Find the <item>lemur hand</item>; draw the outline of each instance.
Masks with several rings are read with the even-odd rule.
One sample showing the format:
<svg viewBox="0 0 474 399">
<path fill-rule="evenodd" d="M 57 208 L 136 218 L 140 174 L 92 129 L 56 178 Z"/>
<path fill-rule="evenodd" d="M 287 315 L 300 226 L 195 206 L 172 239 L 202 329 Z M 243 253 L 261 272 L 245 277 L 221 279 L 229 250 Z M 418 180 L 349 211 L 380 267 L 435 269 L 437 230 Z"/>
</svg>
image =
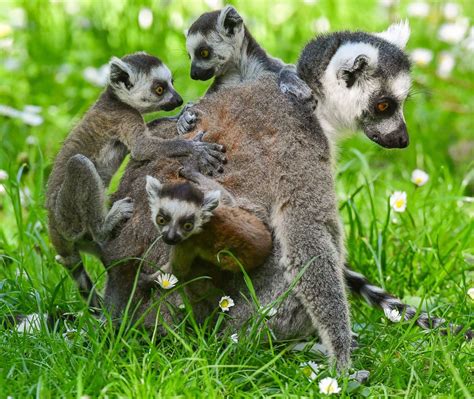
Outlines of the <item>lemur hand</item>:
<svg viewBox="0 0 474 399">
<path fill-rule="evenodd" d="M 192 130 L 196 125 L 198 117 L 197 113 L 191 108 L 195 105 L 191 102 L 186 104 L 178 118 L 177 126 L 178 134 L 181 135 L 185 134 Z"/>
<path fill-rule="evenodd" d="M 317 103 L 313 93 L 311 89 L 297 74 L 294 67 L 290 66 L 284 68 L 280 71 L 278 80 L 280 89 L 282 93 L 289 95 L 296 101 L 303 104 L 309 108 L 313 112 L 316 108 Z"/>
<path fill-rule="evenodd" d="M 223 170 L 223 165 L 228 161 L 223 153 L 225 152 L 225 147 L 222 145 L 214 143 L 203 142 L 202 139 L 207 132 L 200 131 L 197 135 L 190 143 L 193 145 L 193 153 L 184 164 L 184 168 L 197 170 L 203 174 L 211 176 L 217 173 L 222 173 L 224 169 Z"/>
</svg>

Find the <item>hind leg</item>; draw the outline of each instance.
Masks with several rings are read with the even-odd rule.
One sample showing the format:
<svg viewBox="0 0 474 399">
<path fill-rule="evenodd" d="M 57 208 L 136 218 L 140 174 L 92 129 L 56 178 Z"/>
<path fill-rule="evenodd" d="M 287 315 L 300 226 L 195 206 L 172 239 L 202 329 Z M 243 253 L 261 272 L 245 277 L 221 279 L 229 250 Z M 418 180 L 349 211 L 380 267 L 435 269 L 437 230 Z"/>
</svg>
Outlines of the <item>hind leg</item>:
<svg viewBox="0 0 474 399">
<path fill-rule="evenodd" d="M 57 233 L 51 235 L 53 243 L 59 255 L 58 261 L 66 267 L 76 281 L 82 296 L 90 299 L 91 306 L 96 306 L 100 304 L 99 296 L 95 293 L 92 282 L 83 265 L 77 247 L 78 241 L 83 240 L 88 233 L 96 243 L 100 244 L 118 223 L 130 216 L 134 206 L 128 198 L 115 202 L 109 213 L 105 215 L 105 190 L 101 179 L 93 163 L 85 156 L 78 154 L 69 159 L 67 165 L 63 183 L 58 194 L 55 211 L 54 224 L 50 230 Z"/>
</svg>

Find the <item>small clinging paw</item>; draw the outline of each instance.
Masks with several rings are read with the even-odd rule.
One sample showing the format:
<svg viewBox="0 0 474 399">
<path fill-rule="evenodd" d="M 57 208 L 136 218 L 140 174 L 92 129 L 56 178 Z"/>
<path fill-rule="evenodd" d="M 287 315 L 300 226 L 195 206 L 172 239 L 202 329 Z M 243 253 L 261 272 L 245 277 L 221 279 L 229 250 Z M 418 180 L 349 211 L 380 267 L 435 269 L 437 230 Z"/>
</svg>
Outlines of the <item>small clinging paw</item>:
<svg viewBox="0 0 474 399">
<path fill-rule="evenodd" d="M 290 96 L 293 100 L 306 106 L 313 112 L 316 108 L 317 103 L 312 90 L 306 83 L 306 82 L 299 78 L 299 77 L 293 69 L 284 68 L 279 75 L 279 83 L 280 91 L 285 94 Z"/>
<path fill-rule="evenodd" d="M 190 102 L 184 107 L 180 115 L 178 120 L 177 125 L 178 134 L 182 135 L 187 133 L 194 129 L 198 120 L 198 116 L 196 112 L 191 109 L 194 104 Z"/>
</svg>

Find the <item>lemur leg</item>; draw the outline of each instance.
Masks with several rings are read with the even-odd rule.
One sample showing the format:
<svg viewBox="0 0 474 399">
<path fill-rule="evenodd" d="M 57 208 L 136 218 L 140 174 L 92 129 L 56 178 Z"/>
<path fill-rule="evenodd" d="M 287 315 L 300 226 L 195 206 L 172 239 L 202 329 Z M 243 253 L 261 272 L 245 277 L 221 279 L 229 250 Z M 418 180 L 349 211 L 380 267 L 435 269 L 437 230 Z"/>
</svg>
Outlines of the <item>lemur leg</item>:
<svg viewBox="0 0 474 399">
<path fill-rule="evenodd" d="M 322 342 L 328 349 L 330 356 L 334 357 L 339 370 L 346 370 L 350 364 L 351 342 L 352 343 L 349 315 L 349 308 L 344 286 L 342 257 L 336 243 L 337 239 L 330 232 L 327 222 L 321 221 L 320 216 L 313 211 L 314 208 L 298 206 L 297 199 L 292 198 L 279 201 L 272 217 L 276 238 L 281 249 L 281 262 L 285 269 L 285 277 L 290 282 L 294 281 L 303 268 L 307 267 L 295 286 L 295 293 L 302 303 L 320 335 Z"/>
<path fill-rule="evenodd" d="M 93 288 L 92 282 L 82 263 L 76 243 L 88 233 L 97 244 L 106 239 L 108 235 L 117 223 L 130 217 L 134 206 L 128 198 L 115 202 L 109 213 L 105 216 L 105 194 L 102 181 L 93 164 L 87 157 L 77 154 L 68 160 L 63 184 L 58 194 L 55 212 L 55 221 L 58 225 L 51 228 L 57 233 L 52 235 L 53 243 L 59 255 L 57 259 L 71 274 L 76 281 L 82 296 L 90 299 L 90 305 L 95 306 L 100 305 L 100 298 Z"/>
</svg>

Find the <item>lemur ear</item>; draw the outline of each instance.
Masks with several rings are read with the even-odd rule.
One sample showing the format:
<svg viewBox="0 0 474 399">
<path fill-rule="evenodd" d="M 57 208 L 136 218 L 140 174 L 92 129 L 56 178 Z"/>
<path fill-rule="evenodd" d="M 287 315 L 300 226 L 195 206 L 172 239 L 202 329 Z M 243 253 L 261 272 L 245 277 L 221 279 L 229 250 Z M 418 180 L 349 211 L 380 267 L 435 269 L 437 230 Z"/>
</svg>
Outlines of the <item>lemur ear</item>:
<svg viewBox="0 0 474 399">
<path fill-rule="evenodd" d="M 122 83 L 129 90 L 133 85 L 131 79 L 133 72 L 131 68 L 127 63 L 120 59 L 116 57 L 112 57 L 111 61 L 109 62 L 110 70 L 109 76 L 109 80 L 112 85 L 118 86 Z"/>
<path fill-rule="evenodd" d="M 217 24 L 221 31 L 225 32 L 228 35 L 232 35 L 238 30 L 239 30 L 243 23 L 243 20 L 234 7 L 230 6 L 227 6 L 223 9 L 222 9 L 218 17 Z"/>
<path fill-rule="evenodd" d="M 339 48 L 330 63 L 330 67 L 334 68 L 336 73 L 337 79 L 343 80 L 348 88 L 350 88 L 359 80 L 368 75 L 377 68 L 378 56 L 378 49 L 375 47 L 367 43 L 352 43 L 352 42 L 343 45 Z"/>
<path fill-rule="evenodd" d="M 407 43 L 410 36 L 410 29 L 409 25 L 408 20 L 404 20 L 394 24 L 390 25 L 386 31 L 374 34 L 377 36 L 395 45 L 401 49 L 405 49 Z"/>
<path fill-rule="evenodd" d="M 205 194 L 202 207 L 203 211 L 211 212 L 212 211 L 216 208 L 218 207 L 220 201 L 221 193 L 219 190 L 215 190 L 217 191 L 212 191 Z"/>
<path fill-rule="evenodd" d="M 162 188 L 163 187 L 159 180 L 147 174 L 146 179 L 146 190 L 148 195 L 148 199 L 151 207 L 152 206 L 153 207 L 156 203 L 159 200 Z"/>
</svg>

